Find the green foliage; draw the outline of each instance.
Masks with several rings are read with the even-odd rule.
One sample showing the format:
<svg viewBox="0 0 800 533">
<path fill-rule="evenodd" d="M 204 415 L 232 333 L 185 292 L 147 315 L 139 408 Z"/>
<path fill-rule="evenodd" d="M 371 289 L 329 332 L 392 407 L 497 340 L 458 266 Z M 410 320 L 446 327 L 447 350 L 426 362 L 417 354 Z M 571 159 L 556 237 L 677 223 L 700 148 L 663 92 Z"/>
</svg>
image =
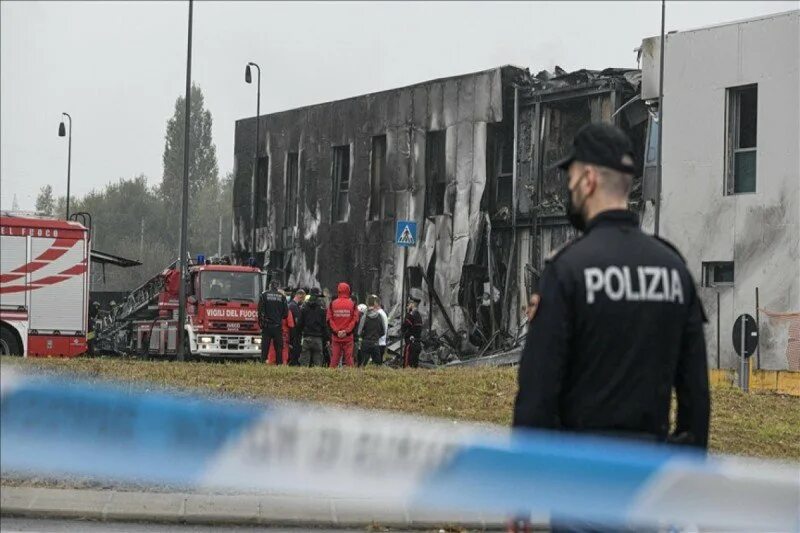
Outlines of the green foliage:
<svg viewBox="0 0 800 533">
<path fill-rule="evenodd" d="M 215 146 L 212 139 L 212 118 L 210 112 L 204 108 L 204 97 L 200 88 L 193 84 L 191 91 L 191 108 L 189 170 L 189 183 L 190 197 L 194 196 L 202 189 L 218 181 L 219 175 Z M 159 191 L 167 206 L 176 212 L 180 211 L 184 161 L 185 98 L 181 96 L 176 99 L 173 116 L 168 120 L 163 157 L 163 176 Z"/>
<path fill-rule="evenodd" d="M 35 207 L 37 212 L 45 215 L 52 216 L 55 214 L 55 199 L 54 199 L 52 186 L 48 184 L 42 187 L 36 199 Z"/>
</svg>

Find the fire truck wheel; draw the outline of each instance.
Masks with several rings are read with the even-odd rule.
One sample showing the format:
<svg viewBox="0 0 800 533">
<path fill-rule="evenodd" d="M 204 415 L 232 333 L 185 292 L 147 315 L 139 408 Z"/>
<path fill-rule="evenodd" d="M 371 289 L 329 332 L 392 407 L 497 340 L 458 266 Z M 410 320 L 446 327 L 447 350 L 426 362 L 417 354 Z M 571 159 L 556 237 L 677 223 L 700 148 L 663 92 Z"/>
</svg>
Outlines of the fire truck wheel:
<svg viewBox="0 0 800 533">
<path fill-rule="evenodd" d="M 0 355 L 22 355 L 22 347 L 15 333 L 8 326 L 0 326 Z"/>
</svg>

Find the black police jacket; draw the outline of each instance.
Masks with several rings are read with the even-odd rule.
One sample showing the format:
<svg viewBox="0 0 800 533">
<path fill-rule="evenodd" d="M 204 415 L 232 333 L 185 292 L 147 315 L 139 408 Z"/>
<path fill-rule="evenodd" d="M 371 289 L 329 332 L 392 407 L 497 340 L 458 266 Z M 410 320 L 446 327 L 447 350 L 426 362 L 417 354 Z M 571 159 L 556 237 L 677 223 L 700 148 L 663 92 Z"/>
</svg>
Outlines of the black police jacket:
<svg viewBox="0 0 800 533">
<path fill-rule="evenodd" d="M 326 312 L 322 305 L 320 299 L 315 296 L 311 296 L 309 300 L 301 308 L 296 328 L 301 335 L 308 337 L 315 337 L 324 338 L 329 336 L 329 332 L 326 317 Z"/>
<path fill-rule="evenodd" d="M 545 267 L 540 284 L 540 304 L 529 329 L 519 368 L 519 388 L 514 410 L 514 426 L 621 435 L 664 441 L 669 437 L 669 415 L 672 389 L 676 392 L 678 404 L 676 433 L 681 440 L 703 448 L 707 447 L 710 406 L 704 327 L 705 316 L 692 278 L 681 256 L 669 243 L 641 232 L 636 215 L 629 211 L 615 210 L 601 213 L 590 221 L 584 234 L 561 250 Z"/>
<path fill-rule="evenodd" d="M 276 326 L 280 326 L 282 321 L 288 314 L 288 305 L 284 296 L 277 291 L 269 290 L 264 292 L 260 295 L 258 307 L 258 314 L 259 322 L 262 327 Z"/>
</svg>

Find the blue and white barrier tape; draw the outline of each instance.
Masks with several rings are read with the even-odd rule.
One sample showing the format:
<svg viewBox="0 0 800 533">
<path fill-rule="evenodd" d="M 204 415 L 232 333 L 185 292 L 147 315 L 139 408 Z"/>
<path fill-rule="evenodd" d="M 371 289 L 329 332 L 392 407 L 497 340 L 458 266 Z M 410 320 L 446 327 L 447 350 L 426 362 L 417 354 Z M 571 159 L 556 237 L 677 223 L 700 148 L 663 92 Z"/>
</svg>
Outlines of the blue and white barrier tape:
<svg viewBox="0 0 800 533">
<path fill-rule="evenodd" d="M 541 432 L 513 432 L 500 428 L 416 418 L 379 412 L 354 411 L 288 403 L 258 404 L 214 400 L 54 378 L 33 378 L 3 368 L 1 385 L 0 462 L 3 471 L 27 471 L 50 475 L 87 475 L 118 480 L 363 498 L 364 505 L 394 503 L 434 510 L 460 510 L 491 513 L 550 515 L 575 520 L 646 526 L 669 525 L 780 531 L 800 530 L 800 466 L 793 464 L 704 456 L 674 448 Z"/>
</svg>

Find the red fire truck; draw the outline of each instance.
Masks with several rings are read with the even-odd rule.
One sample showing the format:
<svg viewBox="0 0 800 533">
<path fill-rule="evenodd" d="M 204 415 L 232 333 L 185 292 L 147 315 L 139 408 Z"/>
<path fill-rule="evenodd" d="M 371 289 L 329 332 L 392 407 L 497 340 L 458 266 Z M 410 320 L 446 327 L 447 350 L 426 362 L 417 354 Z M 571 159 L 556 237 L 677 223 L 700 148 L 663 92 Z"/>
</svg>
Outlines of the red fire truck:
<svg viewBox="0 0 800 533">
<path fill-rule="evenodd" d="M 48 356 L 75 356 L 87 352 L 87 334 L 90 263 L 89 229 L 76 221 L 68 221 L 4 212 L 0 216 L 0 354 L 7 355 Z"/>
<path fill-rule="evenodd" d="M 183 326 L 185 333 L 185 353 L 190 357 L 223 357 L 254 358 L 260 356 L 260 328 L 257 318 L 257 302 L 262 289 L 262 273 L 257 267 L 232 265 L 227 258 L 205 259 L 200 255 L 197 261 L 188 261 L 188 274 L 186 322 Z M 168 356 L 177 353 L 178 299 L 180 273 L 175 262 L 163 271 L 130 293 L 124 302 L 114 308 L 95 325 L 96 336 L 95 347 L 96 351 L 146 356 Z"/>
</svg>

